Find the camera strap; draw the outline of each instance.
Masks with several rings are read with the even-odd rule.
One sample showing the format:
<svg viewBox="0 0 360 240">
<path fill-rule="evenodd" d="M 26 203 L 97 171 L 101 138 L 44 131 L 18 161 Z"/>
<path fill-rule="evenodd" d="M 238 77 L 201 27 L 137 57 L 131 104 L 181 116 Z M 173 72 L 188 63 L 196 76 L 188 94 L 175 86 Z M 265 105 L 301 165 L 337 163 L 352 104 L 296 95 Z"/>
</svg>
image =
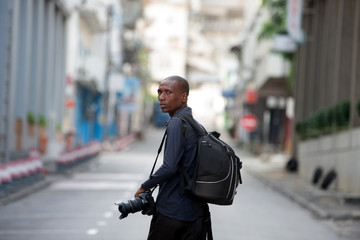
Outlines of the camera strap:
<svg viewBox="0 0 360 240">
<path fill-rule="evenodd" d="M 161 153 L 164 142 L 167 135 L 167 131 L 166 129 L 160 145 L 158 151 L 155 161 L 153 166 L 149 177 L 151 177 L 152 173 L 153 174 L 158 158 L 160 153 Z"/>
</svg>

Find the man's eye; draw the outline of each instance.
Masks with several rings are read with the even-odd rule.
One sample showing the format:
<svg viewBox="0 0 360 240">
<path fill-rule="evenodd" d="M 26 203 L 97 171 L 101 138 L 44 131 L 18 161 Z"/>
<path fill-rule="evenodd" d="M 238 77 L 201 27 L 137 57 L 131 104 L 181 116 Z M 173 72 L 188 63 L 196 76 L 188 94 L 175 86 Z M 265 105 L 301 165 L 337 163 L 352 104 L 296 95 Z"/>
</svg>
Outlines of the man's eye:
<svg viewBox="0 0 360 240">
<path fill-rule="evenodd" d="M 160 94 L 165 93 L 166 95 L 170 95 L 171 93 L 171 91 L 164 91 L 164 92 L 159 90 L 158 93 L 158 95 L 162 95 Z"/>
</svg>

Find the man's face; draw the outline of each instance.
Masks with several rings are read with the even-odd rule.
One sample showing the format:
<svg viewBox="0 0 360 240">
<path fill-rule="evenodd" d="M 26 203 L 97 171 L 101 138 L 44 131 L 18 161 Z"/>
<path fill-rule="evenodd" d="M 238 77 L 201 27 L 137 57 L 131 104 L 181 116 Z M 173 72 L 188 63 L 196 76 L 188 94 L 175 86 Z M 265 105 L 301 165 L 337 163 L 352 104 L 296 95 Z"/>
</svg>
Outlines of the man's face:
<svg viewBox="0 0 360 240">
<path fill-rule="evenodd" d="M 160 83 L 158 90 L 158 98 L 162 112 L 167 113 L 171 116 L 172 116 L 180 109 L 185 106 L 186 106 L 187 98 L 188 94 L 182 90 L 177 81 L 167 80 L 165 80 Z"/>
</svg>

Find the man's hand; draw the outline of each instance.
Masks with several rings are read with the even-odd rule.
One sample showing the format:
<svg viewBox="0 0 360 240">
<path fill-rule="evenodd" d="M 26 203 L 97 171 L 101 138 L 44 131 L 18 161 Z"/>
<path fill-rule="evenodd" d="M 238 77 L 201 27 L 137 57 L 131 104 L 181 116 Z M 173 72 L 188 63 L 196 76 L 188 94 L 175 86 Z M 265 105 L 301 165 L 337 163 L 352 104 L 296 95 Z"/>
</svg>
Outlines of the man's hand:
<svg viewBox="0 0 360 240">
<path fill-rule="evenodd" d="M 135 198 L 139 197 L 140 194 L 146 192 L 146 190 L 144 188 L 140 187 L 137 191 L 134 196 Z"/>
</svg>

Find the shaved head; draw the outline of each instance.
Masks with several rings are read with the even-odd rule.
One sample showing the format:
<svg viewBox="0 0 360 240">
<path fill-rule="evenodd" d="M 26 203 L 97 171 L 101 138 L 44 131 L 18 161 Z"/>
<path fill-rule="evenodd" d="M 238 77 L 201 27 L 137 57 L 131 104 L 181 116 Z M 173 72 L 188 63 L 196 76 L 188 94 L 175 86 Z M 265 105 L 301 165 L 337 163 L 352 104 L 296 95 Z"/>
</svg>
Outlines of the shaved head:
<svg viewBox="0 0 360 240">
<path fill-rule="evenodd" d="M 183 92 L 185 92 L 189 94 L 189 85 L 186 79 L 183 78 L 179 76 L 171 76 L 166 78 L 162 81 L 176 81 L 179 85 L 179 86 Z"/>
</svg>

